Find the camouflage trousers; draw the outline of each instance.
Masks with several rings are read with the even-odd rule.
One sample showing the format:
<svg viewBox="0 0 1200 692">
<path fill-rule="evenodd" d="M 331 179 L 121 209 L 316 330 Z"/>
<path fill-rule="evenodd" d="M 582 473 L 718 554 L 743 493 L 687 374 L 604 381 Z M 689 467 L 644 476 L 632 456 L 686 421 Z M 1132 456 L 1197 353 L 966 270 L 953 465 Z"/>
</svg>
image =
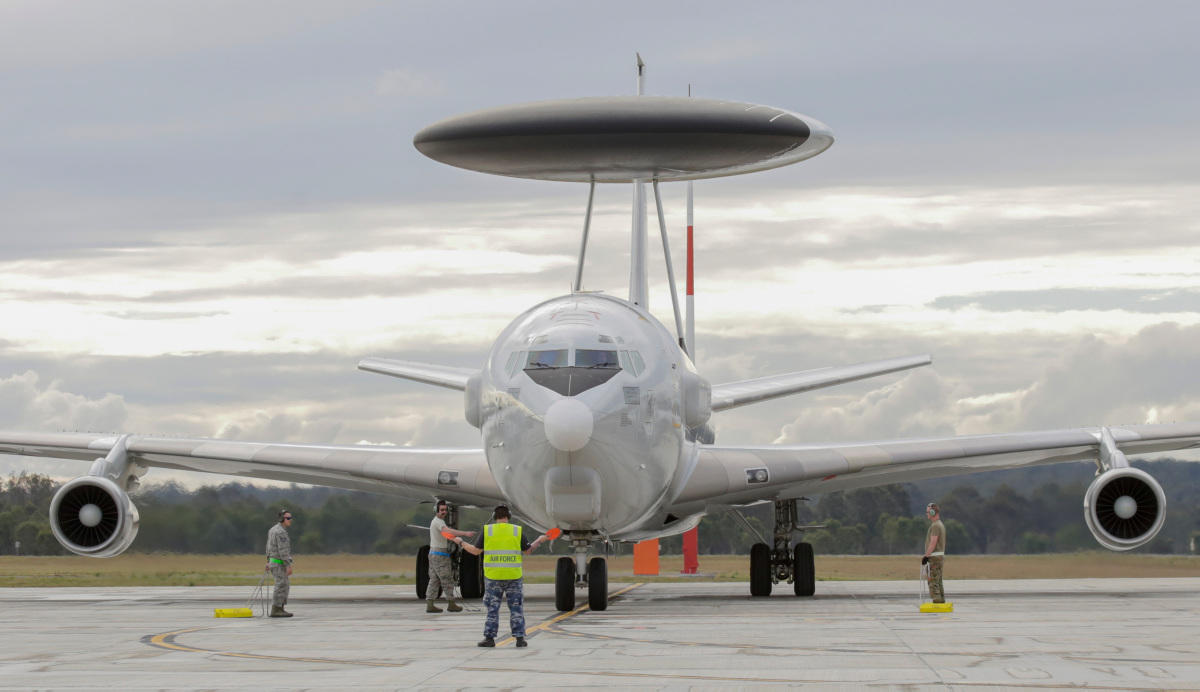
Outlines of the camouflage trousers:
<svg viewBox="0 0 1200 692">
<path fill-rule="evenodd" d="M 282 608 L 287 602 L 290 589 L 290 578 L 287 573 L 287 565 L 272 563 L 270 571 L 274 579 L 274 586 L 272 604 L 273 606 Z"/>
<path fill-rule="evenodd" d="M 502 600 L 507 602 L 510 618 L 510 629 L 512 636 L 524 638 L 525 634 L 525 620 L 523 610 L 523 579 L 518 578 L 511 580 L 499 580 L 485 579 L 484 604 L 487 612 L 484 630 L 484 636 L 493 638 L 497 636 L 499 624 L 499 608 Z"/>
<path fill-rule="evenodd" d="M 945 598 L 943 584 L 943 567 L 944 557 L 940 556 L 931 556 L 929 559 L 929 578 L 928 582 L 931 601 L 935 603 L 945 603 Z"/>
<path fill-rule="evenodd" d="M 428 584 L 426 593 L 428 600 L 434 600 L 438 594 L 438 589 L 441 588 L 444 596 L 449 600 L 455 600 L 453 566 L 449 556 L 436 555 L 431 551 L 429 555 Z"/>
</svg>

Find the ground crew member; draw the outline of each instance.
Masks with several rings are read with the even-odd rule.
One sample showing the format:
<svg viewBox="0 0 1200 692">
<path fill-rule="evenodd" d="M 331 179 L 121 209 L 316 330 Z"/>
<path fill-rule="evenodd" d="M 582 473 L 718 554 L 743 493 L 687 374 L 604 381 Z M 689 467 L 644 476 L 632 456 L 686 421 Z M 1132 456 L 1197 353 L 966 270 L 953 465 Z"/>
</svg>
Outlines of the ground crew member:
<svg viewBox="0 0 1200 692">
<path fill-rule="evenodd" d="M 484 555 L 485 594 L 484 603 L 487 609 L 484 631 L 484 639 L 478 643 L 478 647 L 494 647 L 498 630 L 499 610 L 501 599 L 506 600 L 510 614 L 510 629 L 518 647 L 526 647 L 525 630 L 525 621 L 523 613 L 523 586 L 522 555 L 530 553 L 546 540 L 546 536 L 540 536 L 531 543 L 523 536 L 522 527 L 510 523 L 510 513 L 506 506 L 496 506 L 493 516 L 494 522 L 485 526 L 473 545 L 465 543 L 461 538 L 456 538 L 455 542 L 473 555 Z"/>
<path fill-rule="evenodd" d="M 448 601 L 447 611 L 458 612 L 464 610 L 456 603 L 454 591 L 456 585 L 453 578 L 453 568 L 446 538 L 441 532 L 446 531 L 457 537 L 474 537 L 475 531 L 462 531 L 448 527 L 445 521 L 448 515 L 447 501 L 439 500 L 436 505 L 435 516 L 430 525 L 430 541 L 426 613 L 439 613 L 443 611 L 434 604 L 440 586 Z"/>
<path fill-rule="evenodd" d="M 940 516 L 940 510 L 937 504 L 932 502 L 927 505 L 926 514 L 931 522 L 925 541 L 925 548 L 922 565 L 929 564 L 929 573 L 928 582 L 931 601 L 935 603 L 944 603 L 943 572 L 944 553 L 946 544 L 946 530 Z"/>
<path fill-rule="evenodd" d="M 267 562 L 266 568 L 274 578 L 274 588 L 272 606 L 270 617 L 292 617 L 293 614 L 284 610 L 290 590 L 290 577 L 293 571 L 293 560 L 290 550 L 290 540 L 287 529 L 291 524 L 293 517 L 291 512 L 285 509 L 278 513 L 279 522 L 268 531 L 266 552 Z"/>
</svg>

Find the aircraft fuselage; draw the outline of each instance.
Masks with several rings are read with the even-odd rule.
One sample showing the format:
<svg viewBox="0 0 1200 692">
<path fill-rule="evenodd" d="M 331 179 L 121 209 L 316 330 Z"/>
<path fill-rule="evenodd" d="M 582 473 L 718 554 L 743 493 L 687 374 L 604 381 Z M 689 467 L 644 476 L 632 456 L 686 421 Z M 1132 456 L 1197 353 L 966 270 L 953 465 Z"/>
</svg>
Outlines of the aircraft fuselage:
<svg viewBox="0 0 1200 692">
<path fill-rule="evenodd" d="M 683 522 L 662 531 L 661 509 L 690 474 L 697 455 L 696 445 L 687 439 L 686 387 L 707 387 L 668 330 L 650 314 L 623 300 L 600 294 L 578 293 L 545 301 L 520 315 L 498 337 L 480 377 L 478 417 L 489 467 L 513 511 L 540 530 L 555 527 L 568 531 L 593 532 L 607 538 L 636 538 L 685 530 L 695 522 Z M 691 411 L 693 422 L 708 412 Z"/>
</svg>

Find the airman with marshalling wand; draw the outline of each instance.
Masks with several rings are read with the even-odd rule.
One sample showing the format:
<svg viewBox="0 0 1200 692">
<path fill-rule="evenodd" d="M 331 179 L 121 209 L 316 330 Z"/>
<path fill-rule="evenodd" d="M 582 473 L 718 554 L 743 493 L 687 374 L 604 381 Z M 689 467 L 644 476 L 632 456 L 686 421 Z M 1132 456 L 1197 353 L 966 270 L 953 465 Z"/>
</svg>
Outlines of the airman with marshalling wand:
<svg viewBox="0 0 1200 692">
<path fill-rule="evenodd" d="M 293 614 L 283 609 L 287 602 L 290 589 L 290 577 L 293 571 L 293 560 L 290 550 L 290 540 L 287 529 L 291 524 L 293 517 L 290 511 L 283 509 L 278 514 L 279 522 L 268 531 L 266 554 L 267 560 L 266 569 L 273 575 L 275 583 L 270 617 L 292 617 Z"/>
</svg>

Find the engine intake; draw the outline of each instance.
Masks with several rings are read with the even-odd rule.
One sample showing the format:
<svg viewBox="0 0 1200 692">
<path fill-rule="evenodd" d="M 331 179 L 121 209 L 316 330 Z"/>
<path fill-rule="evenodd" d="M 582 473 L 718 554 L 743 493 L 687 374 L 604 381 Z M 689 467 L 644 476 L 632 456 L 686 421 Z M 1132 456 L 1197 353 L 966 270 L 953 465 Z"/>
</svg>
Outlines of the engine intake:
<svg viewBox="0 0 1200 692">
<path fill-rule="evenodd" d="M 1165 520 L 1165 496 L 1160 484 L 1144 471 L 1130 467 L 1112 469 L 1096 477 L 1085 494 L 1084 507 L 1085 519 L 1090 530 L 1099 543 L 1112 550 L 1123 551 L 1139 547 L 1147 543 L 1157 535 Z"/>
<path fill-rule="evenodd" d="M 127 494 L 121 490 L 115 482 L 103 476 L 84 476 L 68 482 L 53 497 L 50 507 L 50 524 L 56 539 L 67 549 L 76 554 L 93 557 L 111 557 L 119 554 L 128 548 L 137 535 L 140 517 L 138 511 Z"/>
</svg>

